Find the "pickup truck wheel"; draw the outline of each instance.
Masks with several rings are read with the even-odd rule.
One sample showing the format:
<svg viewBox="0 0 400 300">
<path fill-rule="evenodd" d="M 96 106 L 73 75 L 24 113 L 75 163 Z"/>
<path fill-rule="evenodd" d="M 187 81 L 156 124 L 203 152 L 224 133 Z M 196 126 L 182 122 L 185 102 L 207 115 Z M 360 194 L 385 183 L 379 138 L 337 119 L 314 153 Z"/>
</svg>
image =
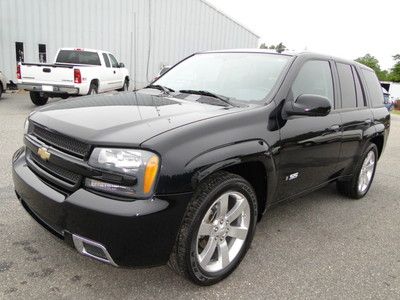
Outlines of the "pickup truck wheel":
<svg viewBox="0 0 400 300">
<path fill-rule="evenodd" d="M 3 91 L 3 87 L 1 83 L 0 84 L 0 98 L 1 98 Z"/>
<path fill-rule="evenodd" d="M 117 90 L 119 91 L 128 91 L 129 87 L 129 81 L 126 79 L 124 82 L 124 84 L 122 88 L 120 89 Z"/>
<path fill-rule="evenodd" d="M 96 84 L 95 83 L 91 83 L 90 86 L 88 93 L 88 95 L 93 95 L 98 94 L 98 88 Z"/>
<path fill-rule="evenodd" d="M 48 96 L 40 92 L 35 92 L 31 91 L 30 94 L 31 101 L 36 105 L 39 106 L 45 105 L 48 101 Z"/>
<path fill-rule="evenodd" d="M 212 285 L 222 280 L 235 270 L 245 255 L 250 246 L 255 230 L 257 211 L 257 202 L 255 192 L 249 183 L 240 176 L 226 172 L 217 172 L 200 184 L 187 208 L 176 242 L 169 261 L 169 266 L 177 272 L 198 285 Z"/>
<path fill-rule="evenodd" d="M 356 166 L 355 171 L 350 181 L 337 181 L 337 188 L 340 193 L 348 197 L 355 199 L 359 199 L 365 196 L 369 190 L 374 178 L 376 167 L 377 162 L 378 154 L 377 148 L 375 144 L 369 144 L 361 156 L 359 161 Z"/>
</svg>

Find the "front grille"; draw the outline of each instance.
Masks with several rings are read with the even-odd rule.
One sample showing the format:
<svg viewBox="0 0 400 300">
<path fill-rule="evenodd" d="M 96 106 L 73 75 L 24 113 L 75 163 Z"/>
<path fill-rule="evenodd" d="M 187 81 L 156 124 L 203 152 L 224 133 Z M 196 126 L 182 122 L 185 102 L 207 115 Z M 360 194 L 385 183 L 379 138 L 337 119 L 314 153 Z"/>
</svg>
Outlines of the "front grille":
<svg viewBox="0 0 400 300">
<path fill-rule="evenodd" d="M 56 177 L 69 183 L 75 185 L 79 183 L 82 177 L 83 176 L 74 173 L 68 170 L 62 168 L 56 165 L 46 161 L 44 161 L 39 158 L 35 155 L 31 155 L 31 158 L 34 162 L 36 164 L 45 171 Z"/>
<path fill-rule="evenodd" d="M 31 151 L 27 149 L 26 159 L 28 167 L 45 183 L 51 187 L 64 194 L 69 194 L 75 191 L 80 187 L 82 180 L 82 175 L 80 175 L 65 169 L 48 161 L 44 161 Z"/>
<path fill-rule="evenodd" d="M 48 145 L 53 147 L 59 150 L 75 156 L 80 158 L 84 158 L 88 156 L 90 152 L 90 145 L 70 137 L 51 131 L 36 125 L 33 126 L 31 133 L 33 135 L 40 140 Z"/>
</svg>

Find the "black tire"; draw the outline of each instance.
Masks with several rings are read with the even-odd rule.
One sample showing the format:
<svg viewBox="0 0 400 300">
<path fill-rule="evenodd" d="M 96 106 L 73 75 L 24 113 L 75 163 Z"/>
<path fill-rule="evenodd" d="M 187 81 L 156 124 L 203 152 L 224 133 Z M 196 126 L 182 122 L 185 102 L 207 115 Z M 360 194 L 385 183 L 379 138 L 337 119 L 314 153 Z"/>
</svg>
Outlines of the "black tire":
<svg viewBox="0 0 400 300">
<path fill-rule="evenodd" d="M 129 87 L 129 80 L 127 79 L 125 79 L 123 87 L 120 89 L 117 90 L 123 92 L 125 91 L 128 91 Z"/>
<path fill-rule="evenodd" d="M 40 106 L 45 105 L 48 101 L 48 97 L 47 95 L 40 92 L 36 92 L 32 91 L 31 90 L 30 95 L 31 100 L 35 105 Z"/>
<path fill-rule="evenodd" d="M 93 83 L 91 83 L 90 86 L 88 93 L 88 95 L 93 95 L 98 94 L 98 88 L 97 84 Z"/>
<path fill-rule="evenodd" d="M 3 91 L 3 86 L 1 82 L 0 84 L 0 98 L 1 98 Z"/>
<path fill-rule="evenodd" d="M 196 284 L 205 286 L 214 284 L 222 280 L 232 273 L 242 260 L 250 246 L 254 235 L 257 216 L 257 201 L 255 192 L 249 183 L 240 176 L 226 172 L 217 172 L 204 180 L 196 190 L 186 210 L 177 239 L 169 260 L 168 265 L 179 274 L 182 275 Z M 196 257 L 197 243 L 197 236 L 201 222 L 208 211 L 218 197 L 227 192 L 238 192 L 245 196 L 250 208 L 250 221 L 246 237 L 239 251 L 231 262 L 223 269 L 217 272 L 210 273 L 205 271 L 200 265 Z"/>
<path fill-rule="evenodd" d="M 351 179 L 346 181 L 342 181 L 338 180 L 336 184 L 338 191 L 343 195 L 350 198 L 355 199 L 359 199 L 364 197 L 368 192 L 373 181 L 376 169 L 378 158 L 378 151 L 376 145 L 371 142 L 365 149 L 363 153 L 360 157 L 359 161 L 358 161 Z M 374 155 L 375 161 L 372 172 L 372 176 L 365 190 L 361 192 L 358 186 L 360 174 L 362 169 L 363 163 L 367 156 L 371 151 Z"/>
<path fill-rule="evenodd" d="M 67 94 L 63 95 L 61 95 L 61 98 L 64 99 L 64 100 L 69 98 L 69 95 Z"/>
</svg>

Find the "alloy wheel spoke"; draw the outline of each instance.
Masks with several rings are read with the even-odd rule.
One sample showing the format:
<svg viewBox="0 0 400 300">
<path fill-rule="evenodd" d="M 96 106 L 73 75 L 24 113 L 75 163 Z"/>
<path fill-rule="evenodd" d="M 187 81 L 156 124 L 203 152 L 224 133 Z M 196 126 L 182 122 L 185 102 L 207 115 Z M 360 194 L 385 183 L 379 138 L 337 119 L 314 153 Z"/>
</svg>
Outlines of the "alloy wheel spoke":
<svg viewBox="0 0 400 300">
<path fill-rule="evenodd" d="M 225 217 L 227 213 L 228 209 L 229 199 L 229 194 L 223 194 L 219 199 L 219 217 Z"/>
<path fill-rule="evenodd" d="M 245 239 L 247 235 L 248 229 L 244 227 L 231 226 L 228 233 L 228 236 L 242 240 L 246 240 Z"/>
<path fill-rule="evenodd" d="M 242 213 L 243 212 L 245 200 L 243 199 L 237 199 L 237 201 L 233 208 L 227 213 L 226 218 L 228 221 L 230 223 L 237 219 Z"/>
<path fill-rule="evenodd" d="M 214 227 L 213 224 L 202 222 L 200 226 L 198 234 L 201 236 L 209 236 L 212 232 Z"/>
<path fill-rule="evenodd" d="M 224 241 L 218 245 L 218 250 L 219 254 L 218 259 L 220 262 L 221 260 L 222 268 L 225 268 L 229 263 L 230 262 L 229 257 L 229 249 L 226 240 Z"/>
<path fill-rule="evenodd" d="M 216 239 L 212 238 L 209 238 L 206 246 L 200 255 L 199 260 L 200 264 L 205 268 L 210 261 L 216 249 L 217 243 Z"/>
</svg>

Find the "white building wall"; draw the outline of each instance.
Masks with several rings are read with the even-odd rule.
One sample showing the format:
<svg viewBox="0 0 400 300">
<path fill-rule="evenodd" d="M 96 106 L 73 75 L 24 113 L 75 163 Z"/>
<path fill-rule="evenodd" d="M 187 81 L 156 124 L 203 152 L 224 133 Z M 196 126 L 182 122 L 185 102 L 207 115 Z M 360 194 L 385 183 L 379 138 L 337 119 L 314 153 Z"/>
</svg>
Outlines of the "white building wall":
<svg viewBox="0 0 400 300">
<path fill-rule="evenodd" d="M 0 0 L 0 68 L 10 80 L 15 81 L 16 65 L 15 42 L 24 42 L 24 62 L 39 62 L 38 44 L 46 44 L 47 62 L 52 63 L 57 49 L 61 47 L 72 47 L 102 49 L 114 53 L 119 61 L 123 62 L 130 71 L 132 80 L 139 88 L 155 77 L 162 65 L 174 64 L 188 55 L 197 51 L 236 48 L 255 48 L 258 43 L 258 36 L 214 8 L 204 0 L 12 0 Z"/>
</svg>

